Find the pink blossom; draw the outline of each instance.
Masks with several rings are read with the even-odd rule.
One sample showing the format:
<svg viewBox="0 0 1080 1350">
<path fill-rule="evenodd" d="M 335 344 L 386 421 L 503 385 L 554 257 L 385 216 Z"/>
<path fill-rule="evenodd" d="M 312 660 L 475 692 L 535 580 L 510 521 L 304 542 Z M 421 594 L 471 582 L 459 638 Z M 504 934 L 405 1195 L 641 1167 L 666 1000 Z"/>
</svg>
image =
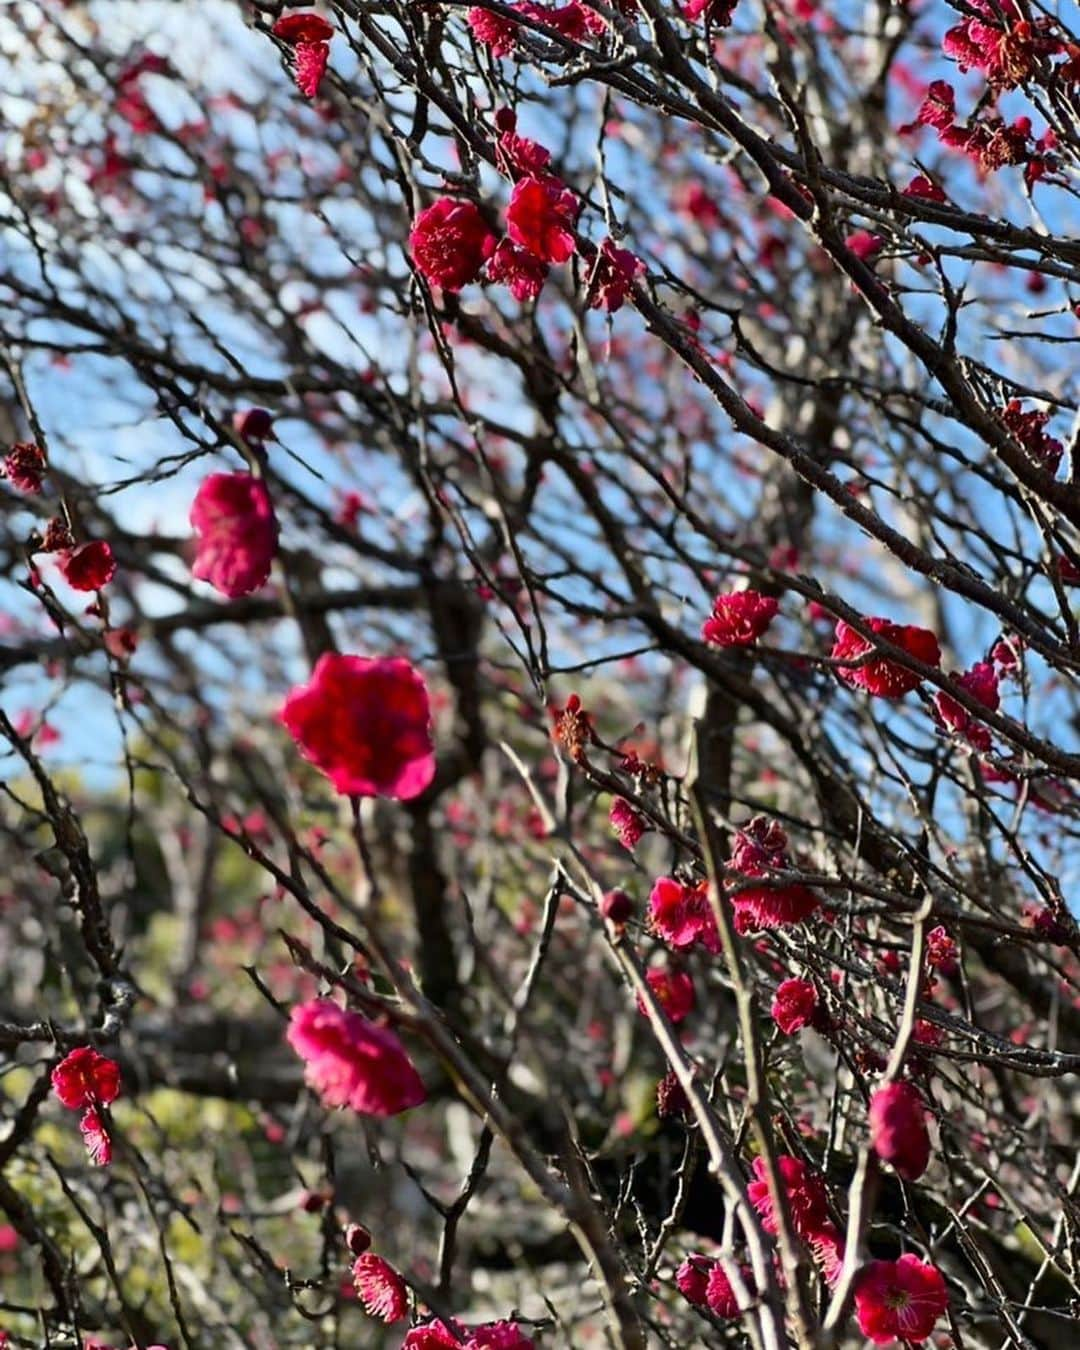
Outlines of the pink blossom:
<svg viewBox="0 0 1080 1350">
<path fill-rule="evenodd" d="M 359 1256 L 353 1266 L 353 1278 L 360 1300 L 369 1316 L 378 1318 L 388 1324 L 402 1320 L 406 1315 L 408 1306 L 407 1289 L 401 1276 L 388 1262 L 370 1251 Z"/>
<path fill-rule="evenodd" d="M 432 782 L 436 767 L 432 740 L 430 705 L 426 684 L 417 669 L 403 658 L 374 658 L 328 653 L 319 658 L 308 685 L 294 688 L 286 699 L 279 716 L 306 758 L 328 777 L 338 793 L 345 795 L 378 796 L 409 800 L 420 795 Z"/>
<path fill-rule="evenodd" d="M 650 917 L 653 928 L 676 950 L 686 950 L 700 943 L 709 953 L 716 954 L 721 950 L 720 936 L 708 894 L 708 882 L 704 880 L 694 885 L 688 885 L 670 877 L 661 877 L 655 882 L 650 895 Z"/>
<path fill-rule="evenodd" d="M 643 835 L 650 829 L 644 818 L 623 797 L 615 797 L 610 808 L 609 820 L 618 839 L 625 849 L 632 852 Z"/>
<path fill-rule="evenodd" d="M 917 1180 L 927 1169 L 930 1153 L 930 1142 L 926 1124 L 925 1106 L 919 1093 L 910 1083 L 894 1082 L 878 1089 L 870 1100 L 869 1119 L 872 1144 L 878 1156 L 892 1165 L 901 1176 L 910 1181 Z"/>
<path fill-rule="evenodd" d="M 778 600 L 748 587 L 747 589 L 719 594 L 714 600 L 711 617 L 705 621 L 701 630 L 702 638 L 710 644 L 723 647 L 752 645 L 765 633 L 778 611 Z"/>
<path fill-rule="evenodd" d="M 805 980 L 793 978 L 784 981 L 777 987 L 771 1007 L 771 1014 L 780 1031 L 786 1035 L 791 1035 L 811 1023 L 817 1006 L 817 994 L 813 984 Z"/>
<path fill-rule="evenodd" d="M 259 589 L 267 581 L 278 544 L 278 528 L 269 493 L 264 482 L 249 473 L 212 473 L 201 483 L 190 510 L 190 522 L 198 537 L 192 573 L 196 578 L 207 582 L 227 598 L 238 598 Z"/>
<path fill-rule="evenodd" d="M 937 1268 L 909 1253 L 894 1261 L 874 1260 L 861 1273 L 855 1286 L 855 1307 L 860 1330 L 874 1345 L 888 1345 L 898 1338 L 919 1345 L 929 1338 L 937 1321 L 948 1307 L 948 1296 L 944 1280 Z"/>
<path fill-rule="evenodd" d="M 349 1107 L 359 1114 L 390 1117 L 425 1102 L 427 1094 L 423 1084 L 395 1033 L 354 1012 L 343 1010 L 330 1000 L 318 999 L 293 1007 L 286 1038 L 290 1046 L 305 1061 L 305 1080 L 327 1107 Z"/>
</svg>

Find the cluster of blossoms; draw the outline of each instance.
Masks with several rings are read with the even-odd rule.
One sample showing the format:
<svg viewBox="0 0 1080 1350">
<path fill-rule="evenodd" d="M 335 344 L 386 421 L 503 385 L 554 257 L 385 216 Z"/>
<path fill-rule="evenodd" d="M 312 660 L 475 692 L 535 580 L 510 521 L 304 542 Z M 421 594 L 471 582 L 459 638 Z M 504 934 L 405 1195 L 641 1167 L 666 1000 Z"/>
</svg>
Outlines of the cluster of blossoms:
<svg viewBox="0 0 1080 1350">
<path fill-rule="evenodd" d="M 708 1309 L 713 1316 L 727 1321 L 738 1316 L 739 1309 L 737 1297 L 723 1263 L 719 1260 L 696 1253 L 690 1256 L 680 1265 L 675 1275 L 676 1284 L 682 1294 L 691 1304 Z M 740 1276 L 747 1287 L 752 1288 L 752 1276 L 748 1267 L 740 1267 Z"/>
<path fill-rule="evenodd" d="M 292 49 L 295 82 L 301 93 L 310 100 L 316 97 L 328 63 L 330 41 L 334 35 L 334 29 L 323 17 L 311 11 L 283 15 L 273 25 L 271 33 Z"/>
<path fill-rule="evenodd" d="M 55 554 L 61 575 L 72 589 L 84 592 L 97 591 L 107 585 L 115 573 L 116 565 L 111 545 L 103 540 L 92 540 L 77 544 L 69 526 L 63 519 L 56 518 L 49 521 L 34 549 L 36 553 Z M 19 442 L 12 445 L 2 462 L 2 475 L 16 491 L 29 495 L 40 494 L 48 467 L 47 458 L 42 448 L 32 442 Z"/>
<path fill-rule="evenodd" d="M 455 293 L 486 275 L 487 281 L 506 285 L 519 302 L 537 299 L 552 265 L 566 263 L 578 250 L 575 228 L 583 205 L 577 195 L 547 168 L 550 156 L 546 148 L 517 134 L 514 113 L 502 109 L 495 119 L 500 131 L 495 156 L 502 170 L 514 181 L 505 215 L 505 236 L 498 240 L 476 203 L 445 196 L 417 214 L 409 234 L 409 249 L 416 268 L 430 284 Z M 586 288 L 588 306 L 612 313 L 622 307 L 644 265 L 632 254 L 606 237 L 598 247 L 583 244 L 582 251 L 590 265 Z"/>
<path fill-rule="evenodd" d="M 736 929 L 742 934 L 805 922 L 819 907 L 820 899 L 816 893 L 801 883 L 785 881 L 761 885 L 777 873 L 792 870 L 786 833 L 780 823 L 760 815 L 753 818 L 735 834 L 729 864 L 731 871 L 739 875 L 729 882 Z"/>
<path fill-rule="evenodd" d="M 522 1332 L 514 1321 L 502 1320 L 468 1328 L 455 1321 L 433 1318 L 410 1328 L 401 1344 L 402 1350 L 439 1350 L 443 1347 L 453 1347 L 457 1350 L 533 1350 L 534 1342 Z M 362 1251 L 353 1264 L 352 1275 L 359 1299 L 368 1315 L 389 1324 L 403 1320 L 408 1314 L 408 1287 L 399 1272 L 383 1258 L 369 1251 Z M 369 1235 L 364 1231 L 364 1241 L 370 1241 Z"/>
<path fill-rule="evenodd" d="M 570 0 L 566 4 L 549 8 L 534 3 L 530 0 L 520 0 L 509 7 L 525 21 L 543 25 L 570 41 L 581 43 L 606 31 L 607 25 L 601 16 L 577 0 Z M 472 7 L 467 14 L 467 22 L 477 41 L 488 48 L 494 56 L 501 58 L 513 55 L 524 32 L 521 21 L 491 12 L 481 7 Z"/>
<path fill-rule="evenodd" d="M 1032 136 L 1032 121 L 1022 114 L 1008 124 L 996 111 L 985 111 L 965 127 L 956 122 L 956 98 L 954 89 L 946 80 L 936 80 L 931 83 L 914 121 L 899 130 L 909 132 L 920 126 L 932 126 L 943 144 L 962 151 L 985 173 L 1012 165 L 1025 165 L 1025 181 L 1029 187 L 1057 167 L 1053 151 L 1056 145 L 1056 137 L 1050 128 L 1037 139 Z"/>
<path fill-rule="evenodd" d="M 106 1166 L 112 1161 L 112 1141 L 108 1131 L 109 1125 L 107 1107 L 118 1097 L 120 1090 L 120 1070 L 117 1064 L 91 1047 L 83 1046 L 72 1050 L 52 1071 L 51 1082 L 57 1098 L 67 1109 L 83 1111 L 79 1126 L 90 1158 L 97 1165 Z"/>
</svg>

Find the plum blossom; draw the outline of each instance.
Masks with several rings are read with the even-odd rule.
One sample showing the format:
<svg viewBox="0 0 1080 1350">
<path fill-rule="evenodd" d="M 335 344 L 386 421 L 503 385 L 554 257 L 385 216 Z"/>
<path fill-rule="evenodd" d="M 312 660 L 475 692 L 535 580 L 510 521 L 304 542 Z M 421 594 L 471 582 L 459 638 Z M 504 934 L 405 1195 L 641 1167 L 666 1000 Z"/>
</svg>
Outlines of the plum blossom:
<svg viewBox="0 0 1080 1350">
<path fill-rule="evenodd" d="M 872 1145 L 878 1156 L 893 1166 L 899 1175 L 910 1181 L 916 1180 L 927 1170 L 930 1154 L 930 1142 L 926 1124 L 925 1106 L 919 1092 L 909 1082 L 894 1082 L 879 1088 L 870 1099 L 869 1120 Z"/>
<path fill-rule="evenodd" d="M 73 589 L 85 592 L 100 590 L 112 579 L 116 570 L 116 564 L 110 544 L 102 540 L 92 540 L 59 553 L 58 565 L 63 578 Z"/>
<path fill-rule="evenodd" d="M 776 1160 L 792 1224 L 796 1233 L 807 1241 L 829 1224 L 825 1186 L 822 1178 L 800 1159 L 790 1155 L 779 1155 Z M 750 1202 L 761 1217 L 763 1230 L 771 1234 L 778 1232 L 774 1198 L 768 1185 L 766 1162 L 758 1156 L 753 1163 L 754 1178 L 748 1185 L 747 1192 Z"/>
<path fill-rule="evenodd" d="M 862 689 L 871 695 L 889 699 L 897 699 L 914 689 L 922 682 L 922 676 L 895 661 L 883 657 L 869 661 L 862 661 L 856 666 L 837 666 L 836 671 L 839 678 L 852 687 Z M 936 667 L 940 666 L 941 654 L 935 634 L 926 629 L 912 625 L 898 625 L 884 618 L 874 617 L 864 620 L 873 633 L 925 664 Z M 875 651 L 875 645 L 842 620 L 836 624 L 835 641 L 831 654 L 833 660 L 846 662 L 858 660 Z"/>
<path fill-rule="evenodd" d="M 592 264 L 588 282 L 589 307 L 596 309 L 603 309 L 611 314 L 619 310 L 631 292 L 635 282 L 645 271 L 645 264 L 630 251 L 617 247 L 610 238 L 605 238 Z"/>
<path fill-rule="evenodd" d="M 413 222 L 408 241 L 410 253 L 417 268 L 430 284 L 451 292 L 458 291 L 478 278 L 482 267 L 495 249 L 496 240 L 479 209 L 474 203 L 444 196 L 419 213 Z"/>
<path fill-rule="evenodd" d="M 70 1051 L 51 1072 L 51 1083 L 56 1096 L 65 1107 L 75 1110 L 97 1105 L 108 1105 L 116 1099 L 120 1091 L 120 1072 L 119 1065 L 90 1046 L 81 1046 Z"/>
<path fill-rule="evenodd" d="M 855 1309 L 860 1330 L 875 1345 L 888 1345 L 898 1338 L 919 1345 L 929 1338 L 937 1321 L 948 1307 L 948 1295 L 943 1277 L 935 1266 L 909 1253 L 894 1261 L 877 1260 L 870 1263 L 859 1275 L 855 1288 Z"/>
<path fill-rule="evenodd" d="M 274 35 L 293 48 L 294 76 L 298 88 L 309 100 L 316 97 L 328 63 L 329 45 L 335 31 L 327 21 L 313 11 L 307 11 L 281 16 L 270 29 Z"/>
<path fill-rule="evenodd" d="M 693 1010 L 696 1004 L 696 998 L 692 980 L 686 972 L 674 966 L 651 968 L 646 975 L 646 980 L 654 996 L 672 1023 L 677 1024 L 684 1020 Z M 644 1013 L 648 1010 L 640 995 L 637 999 L 637 1008 Z"/>
<path fill-rule="evenodd" d="M 28 442 L 19 442 L 12 445 L 3 461 L 3 475 L 17 491 L 31 495 L 40 493 L 42 486 L 42 480 L 47 470 L 46 454 L 38 445 Z"/>
<path fill-rule="evenodd" d="M 305 1063 L 305 1081 L 327 1107 L 348 1107 L 360 1114 L 383 1117 L 395 1115 L 425 1102 L 428 1093 L 395 1032 L 326 999 L 318 999 L 293 1007 L 285 1040 Z"/>
<path fill-rule="evenodd" d="M 534 300 L 539 296 L 549 272 L 548 264 L 505 237 L 498 245 L 486 264 L 486 274 L 489 281 L 506 285 L 515 299 L 521 302 Z"/>
<path fill-rule="evenodd" d="M 551 175 L 531 176 L 520 179 L 512 191 L 506 214 L 507 232 L 512 241 L 546 263 L 555 264 L 566 262 L 575 251 L 576 243 L 573 231 L 581 206 L 579 198 L 557 178 Z"/>
<path fill-rule="evenodd" d="M 678 951 L 686 950 L 699 944 L 712 954 L 717 954 L 721 948 L 720 936 L 708 894 L 708 882 L 704 880 L 693 885 L 688 885 L 670 877 L 661 877 L 655 882 L 650 895 L 650 918 L 652 926 L 669 945 Z"/>
<path fill-rule="evenodd" d="M 934 697 L 935 711 L 942 724 L 948 729 L 963 737 L 972 747 L 985 754 L 991 750 L 992 737 L 989 729 L 980 722 L 977 717 L 945 692 L 939 691 Z M 952 677 L 956 685 L 989 710 L 996 711 L 1000 703 L 999 678 L 992 665 L 986 662 L 978 662 L 967 672 Z"/>
<path fill-rule="evenodd" d="M 802 922 L 817 910 L 821 902 L 814 892 L 800 882 L 758 886 L 750 885 L 734 877 L 729 883 L 735 915 L 735 925 L 740 933 L 781 927 Z M 779 823 L 760 815 L 753 818 L 735 834 L 729 866 L 746 879 L 767 879 L 771 873 L 791 869 L 787 851 L 787 835 Z"/>
<path fill-rule="evenodd" d="M 719 594 L 714 599 L 712 613 L 702 626 L 701 635 L 706 642 L 716 646 L 724 647 L 752 645 L 765 633 L 778 612 L 778 600 L 748 587 L 747 589 Z"/>
<path fill-rule="evenodd" d="M 368 1315 L 380 1319 L 389 1325 L 405 1318 L 408 1308 L 407 1290 L 401 1275 L 386 1261 L 374 1253 L 368 1252 L 358 1257 L 352 1268 L 354 1282 L 361 1302 Z"/>
<path fill-rule="evenodd" d="M 624 848 L 632 852 L 649 827 L 644 818 L 623 797 L 616 797 L 612 803 L 609 814 L 609 821 L 617 837 Z"/>
<path fill-rule="evenodd" d="M 249 473 L 211 473 L 200 486 L 190 509 L 190 522 L 198 537 L 192 575 L 207 582 L 227 598 L 238 598 L 258 590 L 268 579 L 278 544 L 278 526 L 266 484 Z"/>
<path fill-rule="evenodd" d="M 302 755 L 328 777 L 338 794 L 411 800 L 427 789 L 435 774 L 429 697 L 425 682 L 416 668 L 403 658 L 376 658 L 326 653 L 317 662 L 309 684 L 292 689 L 283 706 L 279 717 L 295 740 Z"/>
<path fill-rule="evenodd" d="M 783 1035 L 792 1035 L 812 1022 L 817 1006 L 817 994 L 813 984 L 805 980 L 794 978 L 784 981 L 777 987 L 771 1007 L 771 1016 Z"/>
</svg>

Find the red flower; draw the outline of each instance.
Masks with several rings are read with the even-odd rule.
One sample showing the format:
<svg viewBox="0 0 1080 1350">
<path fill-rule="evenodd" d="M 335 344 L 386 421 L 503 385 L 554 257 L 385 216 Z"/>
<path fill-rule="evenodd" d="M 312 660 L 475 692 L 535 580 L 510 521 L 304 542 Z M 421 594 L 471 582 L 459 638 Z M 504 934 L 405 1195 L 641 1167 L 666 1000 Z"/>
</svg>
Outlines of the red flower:
<svg viewBox="0 0 1080 1350">
<path fill-rule="evenodd" d="M 273 34 L 293 47 L 294 59 L 294 75 L 298 88 L 308 98 L 315 98 L 328 61 L 330 40 L 336 31 L 325 19 L 313 12 L 302 12 L 283 16 L 271 28 Z"/>
<path fill-rule="evenodd" d="M 467 12 L 466 20 L 478 42 L 490 48 L 492 55 L 496 57 L 504 57 L 510 55 L 515 48 L 520 26 L 516 21 L 511 20 L 480 7 L 474 7 Z"/>
<path fill-rule="evenodd" d="M 395 1033 L 366 1019 L 358 1013 L 343 1010 L 331 1001 L 322 999 L 294 1006 L 286 1036 L 289 1045 L 305 1062 L 305 1080 L 328 1107 L 348 1106 L 357 1113 L 382 1117 L 396 1115 L 426 1101 L 426 1089 Z"/>
<path fill-rule="evenodd" d="M 572 230 L 582 206 L 576 195 L 554 176 L 528 176 L 520 180 L 512 191 L 506 215 L 507 229 L 510 239 L 546 263 L 562 263 L 567 261 L 575 251 L 576 243 Z"/>
<path fill-rule="evenodd" d="M 837 674 L 846 684 L 883 698 L 896 699 L 916 688 L 922 682 L 922 676 L 887 658 L 880 658 L 852 667 L 837 667 Z M 941 654 L 935 634 L 926 629 L 911 625 L 899 625 L 875 616 L 864 621 L 872 632 L 925 664 L 936 667 L 940 665 Z M 835 642 L 831 655 L 834 660 L 853 661 L 875 651 L 875 645 L 840 620 L 836 625 Z"/>
<path fill-rule="evenodd" d="M 680 1291 L 689 1302 L 698 1307 L 706 1306 L 709 1274 L 714 1261 L 702 1254 L 693 1254 L 684 1260 L 677 1270 L 675 1276 L 675 1282 Z"/>
<path fill-rule="evenodd" d="M 603 34 L 606 30 L 606 24 L 602 17 L 576 0 L 571 0 L 565 5 L 551 9 L 526 0 L 516 7 L 526 16 L 555 30 L 572 41 L 583 43 L 589 36 Z"/>
<path fill-rule="evenodd" d="M 956 969 L 958 958 L 957 943 L 940 924 L 929 932 L 926 939 L 927 963 L 930 967 L 941 970 L 946 974 L 950 974 Z"/>
<path fill-rule="evenodd" d="M 636 280 L 645 270 L 645 264 L 628 250 L 617 248 L 610 238 L 606 238 L 601 244 L 599 251 L 593 263 L 588 286 L 589 308 L 601 308 L 612 314 L 622 307 Z"/>
<path fill-rule="evenodd" d="M 247 444 L 253 446 L 261 446 L 263 442 L 274 437 L 273 426 L 273 415 L 266 409 L 255 407 L 235 411 L 232 418 L 232 425 L 237 435 Z"/>
<path fill-rule="evenodd" d="M 112 1160 L 112 1142 L 99 1113 L 95 1107 L 89 1106 L 80 1120 L 80 1130 L 91 1161 L 97 1166 L 108 1166 Z"/>
<path fill-rule="evenodd" d="M 899 1338 L 921 1345 L 931 1334 L 935 1324 L 948 1307 L 948 1295 L 943 1277 L 937 1268 L 909 1253 L 894 1261 L 877 1260 L 870 1263 L 859 1276 L 855 1291 L 855 1306 L 860 1330 L 876 1345 L 886 1345 Z"/>
<path fill-rule="evenodd" d="M 116 565 L 110 545 L 105 541 L 93 540 L 63 552 L 58 556 L 58 566 L 66 582 L 74 589 L 85 592 L 99 590 L 111 580 L 116 570 Z"/>
<path fill-rule="evenodd" d="M 930 1142 L 926 1124 L 924 1103 L 918 1091 L 908 1082 L 895 1082 L 878 1089 L 872 1096 L 869 1111 L 869 1120 L 872 1146 L 879 1157 L 893 1166 L 900 1176 L 910 1181 L 916 1181 L 927 1170 L 930 1154 Z"/>
<path fill-rule="evenodd" d="M 848 249 L 863 261 L 870 261 L 879 253 L 886 243 L 883 237 L 864 230 L 858 230 L 846 238 L 845 243 Z"/>
<path fill-rule="evenodd" d="M 777 987 L 771 1007 L 771 1015 L 783 1034 L 791 1035 L 811 1023 L 817 1004 L 817 994 L 813 984 L 805 980 L 793 978 L 784 981 Z"/>
<path fill-rule="evenodd" d="M 441 1319 L 435 1318 L 430 1321 L 410 1329 L 401 1344 L 401 1350 L 463 1350 L 463 1329 L 455 1324 L 451 1325 Z"/>
<path fill-rule="evenodd" d="M 486 265 L 487 276 L 490 281 L 507 285 L 515 299 L 521 302 L 536 299 L 541 291 L 549 271 L 548 264 L 504 237 L 499 243 Z"/>
<path fill-rule="evenodd" d="M 623 797 L 616 797 L 610 809 L 609 820 L 617 837 L 625 849 L 632 852 L 649 826 L 640 814 Z"/>
<path fill-rule="evenodd" d="M 788 1155 L 780 1155 L 776 1160 L 786 1198 L 791 1221 L 795 1232 L 807 1241 L 829 1225 L 826 1190 L 822 1178 L 798 1158 Z M 762 1219 L 762 1226 L 767 1233 L 773 1234 L 777 1232 L 775 1204 L 769 1189 L 765 1161 L 758 1156 L 753 1163 L 754 1179 L 748 1185 L 748 1199 Z"/>
<path fill-rule="evenodd" d="M 687 19 L 693 22 L 705 17 L 712 27 L 727 27 L 731 23 L 737 0 L 688 0 L 684 7 L 684 13 Z"/>
<path fill-rule="evenodd" d="M 542 145 L 516 133 L 516 115 L 512 109 L 503 107 L 495 113 L 496 126 L 500 133 L 497 143 L 497 159 L 501 169 L 513 178 L 517 173 L 532 174 L 542 173 L 550 161 L 550 151 Z"/>
<path fill-rule="evenodd" d="M 739 1306 L 733 1289 L 721 1262 L 717 1260 L 713 1263 L 708 1275 L 706 1294 L 707 1305 L 714 1316 L 727 1320 L 733 1319 L 739 1315 Z"/>
<path fill-rule="evenodd" d="M 753 645 L 765 632 L 778 612 L 778 599 L 751 589 L 718 594 L 713 603 L 712 616 L 703 623 L 701 635 L 706 642 L 722 647 Z"/>
<path fill-rule="evenodd" d="M 600 905 L 600 911 L 604 918 L 615 924 L 624 924 L 632 916 L 634 908 L 633 901 L 626 891 L 619 889 L 613 889 L 605 894 Z"/>
<path fill-rule="evenodd" d="M 684 950 L 701 943 L 711 954 L 717 954 L 721 948 L 720 937 L 708 896 L 708 884 L 705 880 L 691 887 L 669 877 L 661 877 L 655 883 L 650 894 L 650 915 L 653 928 L 676 950 Z"/>
<path fill-rule="evenodd" d="M 944 52 L 956 60 L 962 72 L 973 68 L 982 70 L 993 89 L 1012 89 L 1032 77 L 1040 58 L 1063 50 L 1061 43 L 1047 35 L 1048 20 L 1027 21 L 1015 0 L 970 0 L 970 8 L 978 12 L 979 17 L 968 17 L 945 33 L 942 45 Z"/>
<path fill-rule="evenodd" d="M 496 1322 L 484 1324 L 476 1328 L 469 1334 L 465 1344 L 465 1350 L 535 1350 L 535 1342 L 525 1335 L 513 1321 L 501 1320 Z"/>
<path fill-rule="evenodd" d="M 23 442 L 13 444 L 3 463 L 3 474 L 17 491 L 29 494 L 38 494 L 42 487 L 42 479 L 47 469 L 46 457 L 43 450 L 34 443 Z"/>
<path fill-rule="evenodd" d="M 800 883 L 782 883 L 769 886 L 748 886 L 735 878 L 729 882 L 735 914 L 735 924 L 740 934 L 804 922 L 819 906 L 820 900 L 814 892 Z M 772 872 L 789 870 L 791 865 L 787 855 L 787 836 L 779 823 L 757 815 L 735 834 L 730 861 L 731 868 L 746 878 L 766 879 Z"/>
<path fill-rule="evenodd" d="M 410 252 L 417 268 L 429 283 L 448 291 L 458 291 L 478 278 L 481 268 L 495 247 L 495 239 L 477 206 L 470 202 L 444 196 L 419 213 L 413 223 L 408 242 Z"/>
<path fill-rule="evenodd" d="M 1009 401 L 998 414 L 1011 434 L 1024 448 L 1030 456 L 1046 467 L 1049 472 L 1056 472 L 1064 449 L 1062 442 L 1056 438 L 1046 434 L 1044 429 L 1051 416 L 1048 412 L 1024 411 L 1020 400 L 1014 399 Z"/>
<path fill-rule="evenodd" d="M 313 43 L 329 41 L 334 35 L 335 30 L 327 20 L 312 10 L 284 15 L 276 21 L 271 30 L 274 35 L 291 46 L 301 42 Z"/>
<path fill-rule="evenodd" d="M 938 692 L 933 699 L 937 715 L 945 726 L 961 735 L 975 748 L 986 754 L 991 749 L 991 733 L 973 714 L 944 692 Z M 978 662 L 966 673 L 953 676 L 956 684 L 984 706 L 993 711 L 999 707 L 999 678 L 992 665 L 985 662 Z"/>
<path fill-rule="evenodd" d="M 207 582 L 223 595 L 234 599 L 257 591 L 268 579 L 278 542 L 278 527 L 268 490 L 264 482 L 249 473 L 212 473 L 201 484 L 190 509 L 189 520 L 199 539 L 192 571 L 194 577 Z"/>
<path fill-rule="evenodd" d="M 108 1105 L 116 1099 L 120 1090 L 120 1072 L 118 1064 L 88 1045 L 73 1049 L 52 1071 L 51 1081 L 54 1092 L 65 1107 L 76 1110 L 95 1105 Z"/>
<path fill-rule="evenodd" d="M 374 658 L 326 653 L 317 662 L 309 684 L 292 689 L 279 715 L 305 757 L 329 778 L 337 792 L 344 795 L 383 796 L 403 800 L 415 798 L 431 784 L 435 771 L 428 692 L 421 674 L 403 658 Z"/>
<path fill-rule="evenodd" d="M 684 1020 L 694 1009 L 696 1002 L 693 982 L 687 973 L 674 967 L 653 968 L 647 972 L 646 980 L 654 995 L 672 1023 L 677 1024 Z M 645 1006 L 639 995 L 637 1002 L 638 1010 L 645 1012 Z"/>
<path fill-rule="evenodd" d="M 820 1267 L 823 1276 L 830 1285 L 835 1283 L 841 1272 L 844 1256 L 844 1248 L 838 1232 L 832 1223 L 828 1222 L 806 1239 L 813 1255 L 815 1263 Z"/>
<path fill-rule="evenodd" d="M 947 200 L 946 195 L 942 188 L 926 176 L 921 174 L 915 176 L 903 190 L 902 195 L 939 203 L 943 203 Z"/>
<path fill-rule="evenodd" d="M 408 1304 L 406 1286 L 400 1274 L 382 1258 L 369 1252 L 361 1255 L 353 1265 L 353 1277 L 360 1300 L 369 1316 L 377 1317 L 389 1324 L 399 1321 L 406 1316 Z"/>
<path fill-rule="evenodd" d="M 955 99 L 955 92 L 950 84 L 942 80 L 935 80 L 930 85 L 926 96 L 917 112 L 915 121 L 899 128 L 900 133 L 907 133 L 922 125 L 929 125 L 941 134 L 953 126 L 956 114 Z"/>
</svg>

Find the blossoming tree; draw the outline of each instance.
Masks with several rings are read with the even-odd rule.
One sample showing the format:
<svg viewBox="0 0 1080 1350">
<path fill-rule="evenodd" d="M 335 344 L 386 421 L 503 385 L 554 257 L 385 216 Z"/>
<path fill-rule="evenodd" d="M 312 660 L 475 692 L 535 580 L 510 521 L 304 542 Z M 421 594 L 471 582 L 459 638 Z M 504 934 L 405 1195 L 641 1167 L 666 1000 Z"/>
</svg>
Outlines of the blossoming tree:
<svg viewBox="0 0 1080 1350">
<path fill-rule="evenodd" d="M 1080 43 L 1067 10 L 1016 0 L 824 5 L 812 0 L 335 1 L 330 3 L 19 0 L 0 9 L 5 108 L 0 250 L 0 746 L 0 1345 L 156 1350 L 213 1347 L 788 1347 L 1073 1345 L 1080 1306 L 1076 1075 L 1080 1066 L 1080 933 L 1070 907 L 1080 868 L 1078 388 Z"/>
</svg>

